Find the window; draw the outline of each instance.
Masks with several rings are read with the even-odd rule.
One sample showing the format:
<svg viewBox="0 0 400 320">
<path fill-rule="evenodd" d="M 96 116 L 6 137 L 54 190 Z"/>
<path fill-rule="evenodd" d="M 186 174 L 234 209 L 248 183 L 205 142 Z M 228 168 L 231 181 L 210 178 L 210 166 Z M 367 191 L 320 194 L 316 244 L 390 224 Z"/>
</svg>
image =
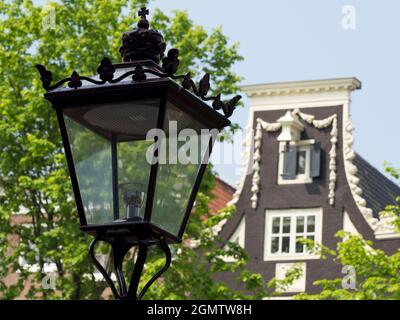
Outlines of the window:
<svg viewBox="0 0 400 320">
<path fill-rule="evenodd" d="M 305 238 L 321 243 L 322 208 L 311 208 L 309 209 L 268 210 L 267 209 L 266 214 L 265 243 L 264 260 L 292 260 L 308 258 L 319 258 L 306 250 L 306 246 L 299 242 L 298 240 Z"/>
<path fill-rule="evenodd" d="M 320 144 L 313 141 L 315 140 L 302 140 L 295 143 L 280 142 L 279 153 L 278 184 L 310 183 L 312 180 L 320 175 L 320 161 L 321 155 Z"/>
<path fill-rule="evenodd" d="M 297 153 L 297 162 L 296 171 L 296 175 L 305 174 L 306 172 L 306 166 L 307 150 L 303 150 L 305 149 L 301 150 L 298 150 Z"/>
</svg>

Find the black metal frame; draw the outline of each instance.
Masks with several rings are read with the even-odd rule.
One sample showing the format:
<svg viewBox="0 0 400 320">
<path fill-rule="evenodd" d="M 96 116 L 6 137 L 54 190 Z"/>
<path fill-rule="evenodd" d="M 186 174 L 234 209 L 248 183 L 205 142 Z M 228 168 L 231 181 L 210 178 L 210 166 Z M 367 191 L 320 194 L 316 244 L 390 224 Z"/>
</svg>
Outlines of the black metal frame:
<svg viewBox="0 0 400 320">
<path fill-rule="evenodd" d="M 210 108 L 202 101 L 186 90 L 182 91 L 180 86 L 173 81 L 168 79 L 155 79 L 144 82 L 120 84 L 113 86 L 83 88 L 78 90 L 71 90 L 69 89 L 46 93 L 46 98 L 52 102 L 54 108 L 57 112 L 61 134 L 70 171 L 71 180 L 78 207 L 78 212 L 81 217 L 81 225 L 83 231 L 93 231 L 93 228 L 86 228 L 85 214 L 81 197 L 68 135 L 65 126 L 63 111 L 82 106 L 89 106 L 100 102 L 104 103 L 107 101 L 124 101 L 128 100 L 132 101 L 138 99 L 156 97 L 160 98 L 160 104 L 157 125 L 157 129 L 164 129 L 165 114 L 167 106 L 165 101 L 170 100 L 182 110 L 198 120 L 210 129 L 217 128 L 215 129 L 220 130 L 231 122 L 226 118 Z M 157 175 L 157 170 L 158 164 L 156 163 L 151 166 L 147 195 L 146 210 L 144 220 L 146 222 L 151 222 L 151 211 Z M 189 214 L 203 174 L 205 170 L 206 164 L 200 164 L 199 173 L 189 200 L 185 216 Z M 103 135 L 112 144 L 112 163 L 114 168 L 113 172 L 115 173 L 117 149 L 115 141 L 113 143 L 113 136 L 108 137 Z M 117 189 L 117 181 L 118 177 L 114 174 L 113 179 L 113 187 L 114 191 Z M 170 235 L 166 235 L 170 242 L 176 242 L 176 239 Z M 118 201 L 116 192 L 113 192 L 114 196 L 114 205 Z M 101 133 L 85 124 L 88 129 Z M 115 213 L 119 208 L 115 205 L 114 207 Z M 211 153 L 211 148 L 207 151 L 207 155 Z M 180 232 L 179 239 L 184 232 Z M 196 104 L 196 108 L 191 107 Z M 150 228 L 154 229 L 155 225 Z M 158 236 L 158 232 L 154 233 Z"/>
<path fill-rule="evenodd" d="M 67 160 L 68 170 L 69 170 L 71 182 L 76 203 L 80 221 L 81 226 L 83 225 L 87 225 L 86 217 L 84 213 L 83 201 L 79 190 L 79 186 L 75 169 L 74 161 L 72 155 L 67 132 L 63 116 L 61 108 L 55 111 L 56 112 L 59 125 L 65 153 Z"/>
<path fill-rule="evenodd" d="M 96 243 L 102 238 L 98 235 L 92 241 L 89 247 L 89 255 L 94 265 L 103 276 L 113 293 L 116 299 L 123 300 L 140 300 L 144 295 L 153 282 L 157 280 L 169 267 L 172 259 L 170 249 L 164 237 L 162 236 L 155 242 L 151 242 L 147 240 L 141 240 L 134 244 L 129 244 L 123 241 L 112 242 L 111 244 L 114 267 L 114 273 L 116 277 L 118 285 L 118 290 L 116 287 L 109 274 L 99 262 L 96 258 L 94 251 Z M 164 266 L 158 271 L 153 276 L 144 286 L 138 293 L 138 291 L 140 280 L 142 274 L 148 251 L 149 245 L 158 245 L 163 250 L 166 260 Z M 133 246 L 138 246 L 138 252 L 133 272 L 128 287 L 123 270 L 123 262 L 124 258 L 128 252 Z"/>
<path fill-rule="evenodd" d="M 120 219 L 119 218 L 119 205 L 118 186 L 118 161 L 117 163 L 118 155 L 117 142 L 115 137 L 116 136 L 112 135 L 111 140 L 111 159 L 112 173 L 113 205 L 114 220 Z"/>
<path fill-rule="evenodd" d="M 168 100 L 176 106 L 196 119 L 206 127 L 219 130 L 230 124 L 228 119 L 211 108 L 203 101 L 168 78 L 160 78 L 143 81 L 134 81 L 110 85 L 83 87 L 79 89 L 60 89 L 44 94 L 51 103 L 56 111 L 76 202 L 81 224 L 81 230 L 95 237 L 89 248 L 89 253 L 94 264 L 104 277 L 117 299 L 140 299 L 148 288 L 169 266 L 171 258 L 168 243 L 180 243 L 183 235 L 203 176 L 206 170 L 207 163 L 200 164 L 195 182 L 192 188 L 177 236 L 151 223 L 151 217 L 158 170 L 158 162 L 153 163 L 151 167 L 147 193 L 144 221 L 115 222 L 101 225 L 87 225 L 83 204 L 64 118 L 64 112 L 80 106 L 90 106 L 91 104 L 151 98 L 155 97 L 160 98 L 159 111 L 157 119 L 157 129 L 164 129 L 164 124 Z M 142 291 L 138 293 L 139 280 L 141 276 L 145 259 L 146 259 L 148 246 L 158 244 L 163 250 L 166 256 L 166 264 L 145 286 Z M 118 284 L 118 290 L 107 273 L 94 256 L 94 246 L 99 241 L 105 241 L 111 244 L 114 260 L 114 270 Z M 95 131 L 111 142 L 111 146 L 114 217 L 118 219 L 119 211 L 118 200 L 117 152 L 117 142 L 114 135 L 107 136 L 85 124 L 88 129 Z M 138 246 L 138 256 L 128 289 L 122 269 L 122 263 L 126 253 L 134 246 Z M 209 146 L 204 157 L 208 158 L 211 153 L 214 137 L 210 137 Z"/>
<path fill-rule="evenodd" d="M 144 219 L 146 221 L 151 221 L 152 212 L 153 208 L 154 193 L 155 193 L 157 177 L 158 173 L 158 161 L 153 161 L 150 170 L 150 174 L 147 193 L 146 204 Z M 161 130 L 164 129 L 164 124 L 167 105 L 166 107 L 166 96 L 163 96 L 160 101 L 159 112 L 157 122 L 157 128 Z M 158 157 L 158 150 L 155 150 L 155 154 L 153 156 L 153 160 Z"/>
<path fill-rule="evenodd" d="M 87 224 L 86 218 L 68 135 L 64 119 L 64 112 L 76 107 L 89 106 L 95 103 L 101 103 L 136 100 L 145 97 L 160 98 L 159 111 L 157 118 L 157 128 L 163 130 L 168 100 L 209 129 L 221 130 L 230 124 L 229 118 L 242 96 L 238 95 L 227 101 L 221 101 L 221 94 L 209 95 L 210 87 L 210 74 L 205 74 L 198 85 L 192 80 L 190 72 L 184 75 L 175 75 L 179 65 L 179 52 L 176 48 L 170 50 L 164 58 L 165 45 L 162 35 L 154 30 L 148 30 L 149 24 L 146 18 L 148 11 L 145 7 L 139 11 L 140 20 L 137 29 L 124 34 L 121 52 L 125 61 L 135 61 L 121 64 L 113 64 L 107 57 L 103 58 L 97 69 L 99 79 L 80 75 L 74 70 L 70 76 L 52 84 L 53 74 L 42 65 L 36 65 L 44 88 L 47 92 L 45 96 L 52 104 L 56 111 L 65 152 L 82 231 L 95 236 L 89 247 L 89 256 L 96 267 L 106 280 L 117 299 L 141 299 L 151 284 L 167 270 L 171 263 L 171 254 L 168 243 L 180 243 L 205 171 L 215 138 L 211 135 L 206 153 L 197 173 L 177 235 L 170 233 L 151 222 L 158 171 L 158 161 L 151 163 L 144 217 L 143 221 L 125 221 L 99 225 Z M 110 141 L 111 145 L 111 153 L 113 208 L 114 221 L 119 219 L 118 169 L 118 143 L 127 137 L 117 137 L 112 133 L 71 118 Z M 149 245 L 158 245 L 164 252 L 166 259 L 165 264 L 138 293 L 139 284 L 147 254 Z M 111 245 L 114 264 L 114 270 L 118 285 L 117 289 L 110 276 L 96 258 L 94 252 L 97 241 L 105 241 Z M 138 247 L 136 263 L 128 286 L 122 269 L 124 258 L 129 250 L 134 246 Z M 115 79 L 114 74 L 117 68 L 131 68 Z M 155 79 L 148 78 L 148 74 L 156 76 Z M 89 85 L 83 86 L 83 81 L 88 81 Z M 204 102 L 212 101 L 211 107 Z M 153 156 L 158 158 L 158 149 Z M 223 115 L 216 111 L 222 109 Z M 162 65 L 157 64 L 162 58 Z M 174 81 L 182 81 L 180 85 Z"/>
</svg>

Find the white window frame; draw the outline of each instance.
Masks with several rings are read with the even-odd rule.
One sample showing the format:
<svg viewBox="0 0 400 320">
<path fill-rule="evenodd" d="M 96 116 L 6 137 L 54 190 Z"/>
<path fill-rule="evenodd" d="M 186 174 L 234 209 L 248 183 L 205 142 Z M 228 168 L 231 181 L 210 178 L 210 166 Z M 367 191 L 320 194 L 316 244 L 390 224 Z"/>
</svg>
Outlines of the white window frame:
<svg viewBox="0 0 400 320">
<path fill-rule="evenodd" d="M 264 244 L 264 261 L 282 261 L 303 260 L 320 259 L 320 254 L 314 254 L 309 252 L 297 253 L 295 252 L 296 244 L 296 235 L 299 235 L 296 231 L 296 217 L 301 216 L 315 216 L 314 242 L 322 244 L 322 230 L 323 212 L 322 208 L 303 208 L 301 209 L 274 209 L 265 211 L 265 221 Z M 290 253 L 271 253 L 272 223 L 274 217 L 291 217 L 289 239 L 290 242 L 289 247 Z M 280 228 L 279 234 L 282 234 L 282 228 Z"/>
<path fill-rule="evenodd" d="M 310 139 L 306 140 L 302 140 L 295 142 L 290 142 L 290 145 L 297 147 L 298 151 L 306 151 L 306 155 L 305 172 L 304 174 L 298 174 L 295 179 L 283 179 L 282 174 L 283 174 L 284 154 L 286 142 L 284 141 L 279 142 L 279 150 L 278 173 L 278 184 L 282 185 L 289 184 L 297 184 L 312 183 L 313 180 L 311 176 L 311 145 L 315 144 L 315 139 Z"/>
</svg>

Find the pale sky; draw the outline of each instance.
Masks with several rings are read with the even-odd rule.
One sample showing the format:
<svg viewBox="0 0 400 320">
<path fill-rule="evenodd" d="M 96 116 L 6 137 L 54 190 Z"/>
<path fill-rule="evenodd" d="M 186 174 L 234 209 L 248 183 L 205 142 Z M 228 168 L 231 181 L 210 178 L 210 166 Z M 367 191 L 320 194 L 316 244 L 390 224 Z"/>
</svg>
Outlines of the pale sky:
<svg viewBox="0 0 400 320">
<path fill-rule="evenodd" d="M 193 20 L 209 29 L 222 25 L 224 32 L 232 42 L 238 41 L 240 45 L 240 53 L 246 59 L 235 67 L 236 72 L 245 77 L 243 84 L 249 84 L 356 76 L 363 84 L 362 90 L 353 92 L 351 108 L 355 140 L 354 149 L 378 169 L 382 171 L 385 159 L 400 169 L 400 101 L 396 98 L 400 88 L 400 81 L 397 73 L 400 69 L 400 42 L 397 37 L 400 27 L 400 1 L 392 0 L 373 1 L 369 0 L 358 1 L 324 0 L 249 0 L 245 1 L 227 0 L 212 1 L 208 0 L 195 1 L 191 0 L 154 0 L 149 8 L 158 7 L 167 13 L 174 9 L 186 9 Z M 355 29 L 343 29 L 342 24 L 343 15 L 342 10 L 345 5 L 353 5 L 356 14 Z M 233 174 L 232 166 L 215 166 L 221 177 L 233 185 L 239 178 Z M 247 119 L 247 110 L 241 110 L 232 118 L 244 127 Z"/>
<path fill-rule="evenodd" d="M 246 59 L 235 66 L 235 71 L 246 78 L 242 84 L 249 84 L 356 76 L 363 83 L 363 89 L 353 93 L 352 118 L 355 129 L 355 142 L 354 149 L 378 169 L 382 171 L 385 159 L 400 169 L 399 129 L 400 125 L 400 103 L 397 98 L 400 82 L 397 74 L 400 70 L 400 42 L 397 37 L 400 26 L 400 0 L 382 0 L 378 1 L 366 0 L 249 0 L 245 1 L 229 0 L 162 0 L 153 0 L 150 5 L 150 15 L 153 8 L 157 7 L 169 14 L 173 9 L 186 10 L 195 22 L 209 29 L 222 25 L 224 34 L 229 37 L 230 42 L 240 42 L 240 54 Z M 355 29 L 346 30 L 342 27 L 343 9 L 347 4 L 355 8 Z M 218 165 L 216 169 L 222 178 L 232 185 L 240 178 L 234 174 L 236 166 Z M 238 110 L 232 118 L 244 128 L 247 120 L 248 109 Z M 35 1 L 35 3 L 43 3 L 46 1 Z"/>
</svg>

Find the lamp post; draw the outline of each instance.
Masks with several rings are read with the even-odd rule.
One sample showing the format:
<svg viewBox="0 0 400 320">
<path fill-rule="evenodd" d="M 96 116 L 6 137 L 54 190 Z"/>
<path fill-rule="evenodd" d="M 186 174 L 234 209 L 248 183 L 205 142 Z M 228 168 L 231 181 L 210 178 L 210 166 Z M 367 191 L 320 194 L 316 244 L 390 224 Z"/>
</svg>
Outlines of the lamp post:
<svg viewBox="0 0 400 320">
<path fill-rule="evenodd" d="M 140 21 L 135 29 L 123 35 L 120 51 L 124 63 L 114 64 L 107 58 L 103 58 L 97 70 L 98 74 L 90 77 L 80 75 L 75 71 L 68 77 L 53 84 L 52 73 L 41 65 L 36 65 L 41 77 L 43 86 L 46 91 L 45 97 L 56 111 L 82 231 L 95 237 L 89 248 L 89 254 L 96 268 L 101 272 L 117 299 L 140 299 L 149 287 L 171 264 L 170 244 L 181 242 L 208 160 L 215 138 L 215 134 L 230 124 L 229 118 L 241 96 L 236 96 L 228 101 L 221 101 L 221 95 L 212 96 L 208 95 L 210 87 L 208 73 L 203 77 L 197 86 L 189 74 L 175 76 L 179 63 L 179 51 L 173 48 L 164 56 L 166 45 L 161 34 L 157 31 L 150 29 L 146 17 L 148 10 L 143 8 L 139 11 Z M 148 249 L 151 245 L 157 245 L 164 251 L 166 258 L 165 264 L 144 287 L 141 292 L 137 292 Z M 94 248 L 98 241 L 105 241 L 111 245 L 118 288 L 114 284 L 109 275 L 95 257 Z M 125 255 L 134 245 L 139 248 L 133 272 L 128 287 L 122 270 L 122 266 Z M 198 142 L 194 147 L 194 155 L 182 162 L 174 156 L 186 147 L 186 138 Z M 176 138 L 184 132 L 186 133 L 185 141 Z M 205 102 L 210 101 L 212 106 Z"/>
</svg>

